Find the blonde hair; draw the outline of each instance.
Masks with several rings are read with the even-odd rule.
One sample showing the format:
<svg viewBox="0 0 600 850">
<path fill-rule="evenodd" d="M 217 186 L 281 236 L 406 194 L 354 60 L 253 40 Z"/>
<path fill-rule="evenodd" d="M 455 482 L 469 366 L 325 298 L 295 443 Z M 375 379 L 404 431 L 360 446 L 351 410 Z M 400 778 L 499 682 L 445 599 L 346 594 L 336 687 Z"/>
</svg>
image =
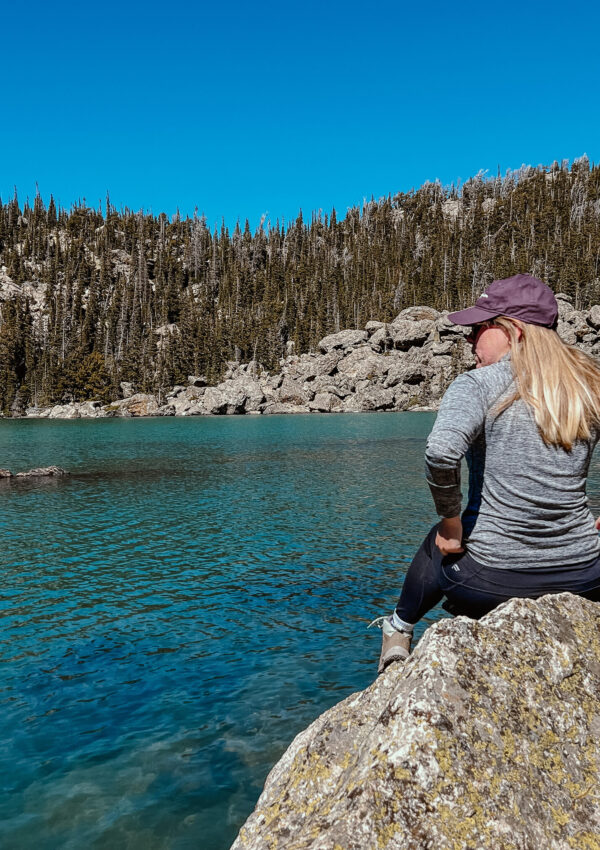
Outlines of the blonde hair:
<svg viewBox="0 0 600 850">
<path fill-rule="evenodd" d="M 592 429 L 600 424 L 600 368 L 590 356 L 563 342 L 555 330 L 505 317 L 498 317 L 493 322 L 508 333 L 511 345 L 511 363 L 516 385 L 515 393 L 500 403 L 497 409 L 499 414 L 518 399 L 522 399 L 532 410 L 541 435 L 546 444 L 557 446 L 569 451 L 576 440 L 590 439 Z M 521 330 L 520 339 L 517 328 Z"/>
</svg>

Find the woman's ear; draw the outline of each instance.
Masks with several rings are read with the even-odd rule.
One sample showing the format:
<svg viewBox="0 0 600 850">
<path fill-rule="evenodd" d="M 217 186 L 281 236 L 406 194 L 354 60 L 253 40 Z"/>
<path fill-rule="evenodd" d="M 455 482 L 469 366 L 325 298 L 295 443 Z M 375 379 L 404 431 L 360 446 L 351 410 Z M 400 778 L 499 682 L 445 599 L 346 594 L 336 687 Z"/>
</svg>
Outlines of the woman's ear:
<svg viewBox="0 0 600 850">
<path fill-rule="evenodd" d="M 510 323 L 515 332 L 517 341 L 520 342 L 523 336 L 523 331 L 522 327 L 518 321 L 512 320 Z M 506 329 L 507 337 L 508 335 L 509 343 L 512 339 L 512 333 L 509 333 L 508 329 Z"/>
</svg>

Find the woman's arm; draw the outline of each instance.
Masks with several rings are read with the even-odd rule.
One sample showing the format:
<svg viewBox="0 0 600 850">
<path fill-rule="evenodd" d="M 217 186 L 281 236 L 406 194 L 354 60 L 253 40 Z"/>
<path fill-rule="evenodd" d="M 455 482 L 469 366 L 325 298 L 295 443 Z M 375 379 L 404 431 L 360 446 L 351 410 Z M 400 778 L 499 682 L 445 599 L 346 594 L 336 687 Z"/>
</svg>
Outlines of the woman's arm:
<svg viewBox="0 0 600 850">
<path fill-rule="evenodd" d="M 483 428 L 487 409 L 479 384 L 468 372 L 456 379 L 448 389 L 441 403 L 437 418 L 427 442 L 426 455 L 426 476 L 438 514 L 442 517 L 436 543 L 444 554 L 463 551 L 462 546 L 460 467 L 462 459 Z"/>
<path fill-rule="evenodd" d="M 443 518 L 439 525 L 435 540 L 435 544 L 444 556 L 450 554 L 459 553 L 464 551 L 462 544 L 462 524 L 460 516 L 448 518 Z"/>
</svg>

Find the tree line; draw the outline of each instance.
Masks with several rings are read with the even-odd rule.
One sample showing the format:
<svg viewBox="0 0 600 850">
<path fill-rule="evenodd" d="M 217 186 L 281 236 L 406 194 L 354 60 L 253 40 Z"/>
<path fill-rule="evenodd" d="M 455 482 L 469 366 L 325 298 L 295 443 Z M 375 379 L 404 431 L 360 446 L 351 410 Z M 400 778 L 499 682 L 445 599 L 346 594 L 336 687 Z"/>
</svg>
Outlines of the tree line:
<svg viewBox="0 0 600 850">
<path fill-rule="evenodd" d="M 76 400 L 117 398 L 121 381 L 131 381 L 140 391 L 163 392 L 191 374 L 205 374 L 212 382 L 220 377 L 228 360 L 255 360 L 272 370 L 289 350 L 300 353 L 314 348 L 321 336 L 348 327 L 362 327 L 368 319 L 391 320 L 402 308 L 423 303 L 441 309 L 457 309 L 472 302 L 491 280 L 525 271 L 545 279 L 555 290 L 570 294 L 579 309 L 600 302 L 600 168 L 584 157 L 574 162 L 524 168 L 491 178 L 481 173 L 459 186 L 428 182 L 416 190 L 362 203 L 339 218 L 336 211 L 313 213 L 308 222 L 300 213 L 294 222 L 262 223 L 253 233 L 248 224 L 211 229 L 202 215 L 170 217 L 114 208 L 109 199 L 96 210 L 81 202 L 66 210 L 38 196 L 21 205 L 16 195 L 0 207 L 0 407 L 5 414 L 20 414 L 27 405 Z"/>
</svg>

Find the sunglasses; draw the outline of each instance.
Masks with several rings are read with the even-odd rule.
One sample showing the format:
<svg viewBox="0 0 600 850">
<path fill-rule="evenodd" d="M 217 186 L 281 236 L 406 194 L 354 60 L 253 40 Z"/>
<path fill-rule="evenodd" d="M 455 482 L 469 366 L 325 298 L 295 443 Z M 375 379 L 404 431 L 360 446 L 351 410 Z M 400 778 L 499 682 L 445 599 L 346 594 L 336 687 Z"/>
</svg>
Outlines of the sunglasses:
<svg viewBox="0 0 600 850">
<path fill-rule="evenodd" d="M 481 333 L 488 328 L 494 326 L 494 320 L 490 320 L 482 323 L 475 324 L 471 326 L 471 330 L 466 337 L 466 341 L 472 344 L 475 344 Z"/>
</svg>

